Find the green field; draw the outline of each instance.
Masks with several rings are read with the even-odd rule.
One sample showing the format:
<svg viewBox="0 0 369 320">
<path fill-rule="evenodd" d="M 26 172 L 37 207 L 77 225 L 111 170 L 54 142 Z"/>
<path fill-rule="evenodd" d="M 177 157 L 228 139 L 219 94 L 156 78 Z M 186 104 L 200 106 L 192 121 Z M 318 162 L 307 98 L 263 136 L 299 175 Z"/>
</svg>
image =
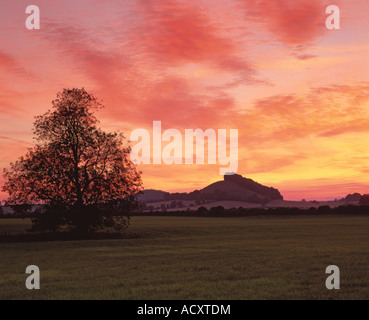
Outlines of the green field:
<svg viewBox="0 0 369 320">
<path fill-rule="evenodd" d="M 0 299 L 289 299 L 369 299 L 369 217 L 300 216 L 295 217 L 209 218 L 179 217 L 133 217 L 129 232 L 139 233 L 139 238 L 114 240 L 60 241 L 21 243 L 0 243 Z M 341 290 L 327 290 L 325 286 L 325 268 L 331 264 L 339 266 L 341 273 Z M 24 283 L 26 278 L 25 269 L 30 264 L 38 265 L 41 272 L 41 290 L 27 290 Z M 30 221 L 19 219 L 1 219 L 0 232 L 21 232 L 29 226 Z"/>
</svg>

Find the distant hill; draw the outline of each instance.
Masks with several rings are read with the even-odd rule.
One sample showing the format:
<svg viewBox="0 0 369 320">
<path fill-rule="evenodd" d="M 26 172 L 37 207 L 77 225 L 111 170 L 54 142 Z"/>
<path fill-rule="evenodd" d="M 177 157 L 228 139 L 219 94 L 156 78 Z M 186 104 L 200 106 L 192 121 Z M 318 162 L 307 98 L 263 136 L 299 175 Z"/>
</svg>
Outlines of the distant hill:
<svg viewBox="0 0 369 320">
<path fill-rule="evenodd" d="M 349 194 L 343 199 L 341 200 L 344 200 L 348 202 L 359 202 L 362 196 L 360 193 L 352 193 L 354 194 Z"/>
<path fill-rule="evenodd" d="M 262 203 L 264 204 L 274 200 L 283 200 L 283 197 L 277 189 L 270 187 L 264 186 L 250 179 L 245 178 L 237 174 L 225 175 L 223 181 L 216 182 L 200 190 L 196 190 L 189 193 L 171 193 L 155 190 L 145 190 L 139 197 L 139 201 L 143 203 L 173 200 L 195 200 L 202 201 L 206 200 L 217 201 L 240 201 L 252 203 Z"/>
<path fill-rule="evenodd" d="M 158 190 L 150 189 L 146 189 L 148 190 L 144 190 L 141 194 L 138 195 L 138 201 L 141 202 L 145 203 L 150 202 L 157 202 L 165 200 L 164 196 L 170 193 Z"/>
<path fill-rule="evenodd" d="M 214 197 L 218 200 L 230 200 L 245 201 L 255 203 L 265 203 L 269 202 L 273 200 L 283 200 L 283 197 L 277 189 L 270 187 L 264 186 L 256 182 L 251 179 L 245 178 L 237 174 L 231 175 L 224 175 L 224 181 L 219 181 L 208 186 L 199 191 L 205 197 Z"/>
</svg>

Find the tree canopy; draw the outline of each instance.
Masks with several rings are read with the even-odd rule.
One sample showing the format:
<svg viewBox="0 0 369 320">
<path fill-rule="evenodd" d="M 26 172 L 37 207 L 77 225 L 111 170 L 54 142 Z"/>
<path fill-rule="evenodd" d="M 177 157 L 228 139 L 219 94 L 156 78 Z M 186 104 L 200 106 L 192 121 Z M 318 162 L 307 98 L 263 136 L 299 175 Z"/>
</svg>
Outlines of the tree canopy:
<svg viewBox="0 0 369 320">
<path fill-rule="evenodd" d="M 10 205 L 30 205 L 42 204 L 42 213 L 35 216 L 33 223 L 34 229 L 50 229 L 57 230 L 63 227 L 74 228 L 86 231 L 107 226 L 119 227 L 127 224 L 127 220 L 120 219 L 137 205 L 136 196 L 142 189 L 141 173 L 137 171 L 135 166 L 129 159 L 130 148 L 122 133 L 115 132 L 111 133 L 105 132 L 99 128 L 95 112 L 102 107 L 101 103 L 91 94 L 82 89 L 65 89 L 57 95 L 56 99 L 52 101 L 52 110 L 47 111 L 44 115 L 37 116 L 34 123 L 35 146 L 28 150 L 27 154 L 15 162 L 10 164 L 10 169 L 4 169 L 5 184 L 2 189 L 10 194 L 5 204 Z"/>
</svg>

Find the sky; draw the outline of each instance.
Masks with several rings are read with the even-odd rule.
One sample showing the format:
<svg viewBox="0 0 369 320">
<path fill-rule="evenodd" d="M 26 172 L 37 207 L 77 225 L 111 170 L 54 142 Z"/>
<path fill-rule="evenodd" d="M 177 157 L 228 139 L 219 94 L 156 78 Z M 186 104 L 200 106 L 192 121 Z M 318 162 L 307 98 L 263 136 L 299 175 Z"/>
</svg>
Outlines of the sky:
<svg viewBox="0 0 369 320">
<path fill-rule="evenodd" d="M 85 88 L 103 102 L 105 108 L 97 113 L 101 128 L 108 131 L 122 131 L 128 138 L 133 130 L 143 128 L 152 131 L 153 121 L 161 121 L 163 130 L 173 128 L 183 133 L 185 129 L 238 129 L 238 174 L 279 189 L 285 199 L 333 199 L 355 192 L 369 193 L 369 73 L 368 69 L 369 43 L 369 2 L 365 0 L 231 0 L 227 1 L 211 0 L 182 1 L 154 0 L 105 1 L 91 0 L 18 1 L 1 0 L 0 21 L 0 168 L 6 168 L 33 146 L 32 131 L 34 117 L 45 113 L 51 106 L 51 102 L 63 88 Z M 219 164 L 140 164 L 144 187 L 169 191 L 191 191 L 223 179 L 219 174 Z M 40 29 L 28 30 L 25 25 L 27 5 L 38 5 L 40 12 Z M 326 29 L 326 8 L 331 4 L 340 8 L 340 30 Z M 0 200 L 7 195 L 0 193 Z"/>
</svg>

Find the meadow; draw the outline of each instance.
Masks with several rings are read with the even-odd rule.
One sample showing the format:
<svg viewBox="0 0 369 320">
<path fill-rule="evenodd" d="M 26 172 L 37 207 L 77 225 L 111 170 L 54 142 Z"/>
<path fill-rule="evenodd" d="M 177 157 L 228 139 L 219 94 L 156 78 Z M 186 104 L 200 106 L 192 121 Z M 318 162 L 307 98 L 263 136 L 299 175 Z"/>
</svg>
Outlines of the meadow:
<svg viewBox="0 0 369 320">
<path fill-rule="evenodd" d="M 133 217 L 128 232 L 138 234 L 138 238 L 110 240 L 61 241 L 17 243 L 0 243 L 0 299 L 194 299 L 369 299 L 369 216 L 303 216 L 219 218 L 183 217 Z M 0 219 L 0 233 L 20 233 L 30 226 L 30 221 L 26 219 Z M 328 290 L 325 286 L 325 268 L 331 264 L 339 266 L 341 273 L 341 290 Z M 41 273 L 41 290 L 27 290 L 24 283 L 26 278 L 25 269 L 30 264 L 38 265 Z"/>
</svg>

